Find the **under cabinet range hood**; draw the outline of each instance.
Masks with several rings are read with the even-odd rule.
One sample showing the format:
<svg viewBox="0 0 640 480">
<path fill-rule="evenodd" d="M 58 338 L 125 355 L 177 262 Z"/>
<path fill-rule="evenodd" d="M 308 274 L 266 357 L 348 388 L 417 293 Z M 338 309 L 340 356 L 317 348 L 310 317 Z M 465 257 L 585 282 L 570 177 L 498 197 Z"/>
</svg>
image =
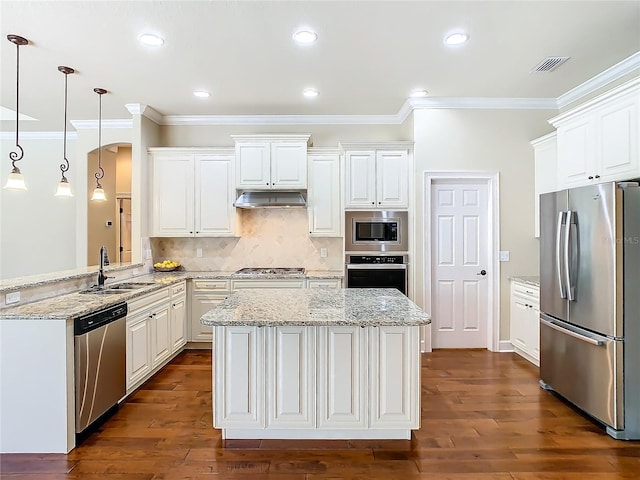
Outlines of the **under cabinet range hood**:
<svg viewBox="0 0 640 480">
<path fill-rule="evenodd" d="M 253 191 L 249 192 L 243 192 L 232 205 L 237 208 L 283 208 L 306 207 L 306 201 L 301 192 L 281 191 Z"/>
</svg>

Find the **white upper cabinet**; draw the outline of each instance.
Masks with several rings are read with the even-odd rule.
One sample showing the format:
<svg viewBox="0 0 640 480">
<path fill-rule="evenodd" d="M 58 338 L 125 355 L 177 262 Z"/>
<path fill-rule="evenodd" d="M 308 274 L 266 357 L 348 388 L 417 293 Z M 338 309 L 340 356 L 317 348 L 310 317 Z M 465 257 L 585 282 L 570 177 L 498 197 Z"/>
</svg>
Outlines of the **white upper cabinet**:
<svg viewBox="0 0 640 480">
<path fill-rule="evenodd" d="M 640 79 L 634 79 L 588 102 L 549 120 L 557 129 L 558 165 L 557 176 L 559 189 L 609 181 L 625 180 L 640 177 L 640 152 L 638 146 L 638 140 L 640 136 L 638 113 L 640 109 Z"/>
<path fill-rule="evenodd" d="M 349 145 L 342 145 L 345 150 L 345 209 L 407 209 L 409 205 L 410 163 L 409 149 L 405 148 L 391 149 L 376 148 L 366 149 L 351 149 Z"/>
<path fill-rule="evenodd" d="M 234 157 L 232 153 L 199 150 L 195 151 L 160 149 L 150 149 L 153 166 L 153 185 L 152 190 L 153 220 L 152 231 L 154 236 L 167 237 L 194 237 L 235 236 L 236 216 L 233 204 L 235 193 L 233 186 L 234 178 Z"/>
<path fill-rule="evenodd" d="M 155 236 L 176 237 L 193 236 L 194 226 L 194 178 L 193 155 L 181 154 L 167 154 L 159 153 L 153 153 L 153 183 L 152 194 L 153 216 L 153 232 Z"/>
<path fill-rule="evenodd" d="M 309 236 L 330 237 L 341 237 L 342 217 L 340 171 L 340 155 L 336 153 L 310 153 L 308 157 L 308 170 L 309 174 L 307 198 L 307 207 L 309 222 Z"/>
<path fill-rule="evenodd" d="M 310 135 L 231 135 L 235 142 L 236 156 L 236 189 L 307 189 L 307 151 Z"/>
<path fill-rule="evenodd" d="M 534 156 L 535 168 L 534 166 L 535 178 L 534 207 L 534 229 L 535 237 L 540 237 L 539 214 L 540 194 L 556 191 L 557 187 L 557 145 L 556 132 L 549 134 L 532 141 L 531 142 L 534 149 Z"/>
</svg>

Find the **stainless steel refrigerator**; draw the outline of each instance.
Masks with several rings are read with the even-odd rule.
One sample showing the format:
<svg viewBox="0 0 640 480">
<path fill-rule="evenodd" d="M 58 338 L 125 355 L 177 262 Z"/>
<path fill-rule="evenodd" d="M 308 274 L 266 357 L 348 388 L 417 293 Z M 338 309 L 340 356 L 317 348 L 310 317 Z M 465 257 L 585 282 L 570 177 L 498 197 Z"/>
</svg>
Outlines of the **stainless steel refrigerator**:
<svg viewBox="0 0 640 480">
<path fill-rule="evenodd" d="M 617 439 L 640 439 L 640 187 L 634 182 L 611 182 L 545 194 L 540 198 L 540 383 L 542 387 L 554 391 L 606 426 L 607 433 Z"/>
</svg>

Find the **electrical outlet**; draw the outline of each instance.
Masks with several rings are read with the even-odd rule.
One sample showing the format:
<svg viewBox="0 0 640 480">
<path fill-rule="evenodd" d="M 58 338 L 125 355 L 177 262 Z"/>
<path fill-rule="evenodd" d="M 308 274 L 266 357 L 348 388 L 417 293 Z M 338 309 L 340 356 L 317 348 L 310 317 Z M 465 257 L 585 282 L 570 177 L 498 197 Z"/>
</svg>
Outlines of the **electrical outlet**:
<svg viewBox="0 0 640 480">
<path fill-rule="evenodd" d="M 322 258 L 326 258 L 328 255 L 327 248 L 321 248 L 320 251 L 320 255 Z"/>
<path fill-rule="evenodd" d="M 510 258 L 510 251 L 500 251 L 500 261 L 503 262 L 508 262 Z"/>
<path fill-rule="evenodd" d="M 146 249 L 146 259 L 151 259 L 152 257 L 152 250 L 150 249 Z"/>
<path fill-rule="evenodd" d="M 20 301 L 20 292 L 15 292 L 11 293 L 7 293 L 5 299 L 5 303 L 8 304 L 16 303 Z"/>
<path fill-rule="evenodd" d="M 202 248 L 197 248 L 196 251 L 196 257 L 201 258 L 203 256 L 203 252 Z"/>
</svg>

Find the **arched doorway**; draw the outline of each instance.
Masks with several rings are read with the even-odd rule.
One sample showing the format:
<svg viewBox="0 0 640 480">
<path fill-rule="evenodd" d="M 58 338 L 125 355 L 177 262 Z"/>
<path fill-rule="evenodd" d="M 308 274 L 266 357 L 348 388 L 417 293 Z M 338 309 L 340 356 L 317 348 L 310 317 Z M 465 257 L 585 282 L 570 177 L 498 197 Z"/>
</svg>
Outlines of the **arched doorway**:
<svg viewBox="0 0 640 480">
<path fill-rule="evenodd" d="M 132 155 L 131 144 L 117 143 L 102 147 L 101 164 L 104 171 L 104 176 L 100 181 L 105 192 L 106 200 L 102 201 L 91 200 L 91 196 L 96 184 L 96 179 L 95 175 L 98 170 L 98 149 L 89 152 L 87 156 L 88 163 L 87 178 L 87 266 L 99 264 L 99 253 L 101 245 L 106 247 L 110 263 L 131 263 L 131 167 Z"/>
</svg>

